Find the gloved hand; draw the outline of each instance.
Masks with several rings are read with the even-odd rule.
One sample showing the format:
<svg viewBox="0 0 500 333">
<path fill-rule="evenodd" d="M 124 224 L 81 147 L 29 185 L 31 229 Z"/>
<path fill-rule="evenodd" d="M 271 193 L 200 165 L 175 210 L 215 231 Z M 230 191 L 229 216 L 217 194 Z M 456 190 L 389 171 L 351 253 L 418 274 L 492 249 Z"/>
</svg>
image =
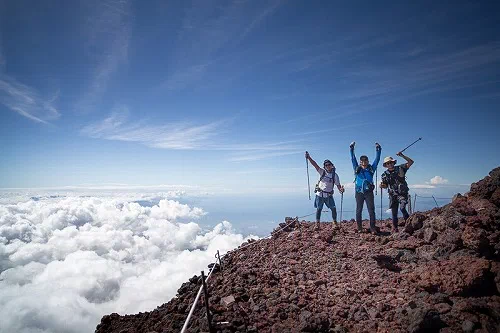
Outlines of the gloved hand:
<svg viewBox="0 0 500 333">
<path fill-rule="evenodd" d="M 388 187 L 386 183 L 382 182 L 380 182 L 380 188 L 385 189 Z"/>
<path fill-rule="evenodd" d="M 340 193 L 344 193 L 345 191 L 345 189 L 343 185 L 339 190 Z"/>
<path fill-rule="evenodd" d="M 375 143 L 376 149 L 377 150 L 381 150 L 381 147 L 379 143 L 377 142 Z"/>
<path fill-rule="evenodd" d="M 349 146 L 351 150 L 354 149 L 355 145 L 355 144 L 354 140 L 350 145 L 351 146 Z"/>
<path fill-rule="evenodd" d="M 305 154 L 305 158 L 308 159 L 309 159 L 310 156 L 308 152 L 306 150 Z"/>
</svg>

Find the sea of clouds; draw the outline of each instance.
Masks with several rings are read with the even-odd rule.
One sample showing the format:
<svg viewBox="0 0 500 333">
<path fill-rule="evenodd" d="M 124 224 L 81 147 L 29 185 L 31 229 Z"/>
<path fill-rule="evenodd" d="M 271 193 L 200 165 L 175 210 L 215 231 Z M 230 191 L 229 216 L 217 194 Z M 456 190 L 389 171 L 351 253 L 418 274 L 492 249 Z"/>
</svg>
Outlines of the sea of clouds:
<svg viewBox="0 0 500 333">
<path fill-rule="evenodd" d="M 38 195 L 32 193 L 0 192 L 0 332 L 93 332 L 103 315 L 112 313 L 129 314 L 151 310 L 171 299 L 182 283 L 202 270 L 207 271 L 207 264 L 214 262 L 214 255 L 217 250 L 223 253 L 236 247 L 252 236 L 245 237 L 235 231 L 229 222 L 221 221 L 212 228 L 202 228 L 196 221 L 207 213 L 202 209 L 181 203 L 185 193 L 172 191 L 148 195 L 129 193 L 93 193 L 77 194 L 76 192 Z"/>
</svg>

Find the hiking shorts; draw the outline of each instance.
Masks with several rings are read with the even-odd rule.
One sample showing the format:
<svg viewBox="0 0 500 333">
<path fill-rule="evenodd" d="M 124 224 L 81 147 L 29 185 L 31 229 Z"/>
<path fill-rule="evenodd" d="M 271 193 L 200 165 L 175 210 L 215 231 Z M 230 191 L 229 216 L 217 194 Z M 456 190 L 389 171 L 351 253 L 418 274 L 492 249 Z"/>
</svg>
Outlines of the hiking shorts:
<svg viewBox="0 0 500 333">
<path fill-rule="evenodd" d="M 322 210 L 325 203 L 329 209 L 333 209 L 336 208 L 335 203 L 333 196 L 324 197 L 318 196 L 316 196 L 314 204 L 314 207 L 318 209 L 318 210 Z"/>
</svg>

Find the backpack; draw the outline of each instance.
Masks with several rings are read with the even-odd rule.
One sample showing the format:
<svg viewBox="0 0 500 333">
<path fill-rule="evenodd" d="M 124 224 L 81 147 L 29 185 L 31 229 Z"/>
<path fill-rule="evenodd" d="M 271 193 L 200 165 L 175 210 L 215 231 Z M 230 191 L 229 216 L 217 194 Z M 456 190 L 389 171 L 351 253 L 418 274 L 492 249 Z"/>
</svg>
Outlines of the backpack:
<svg viewBox="0 0 500 333">
<path fill-rule="evenodd" d="M 361 187 L 362 188 L 362 192 L 364 193 L 373 191 L 375 188 L 375 187 L 374 183 L 365 178 L 363 172 L 363 179 Z M 366 169 L 369 172 L 373 175 L 375 172 L 371 164 L 370 163 Z M 362 170 L 362 166 L 358 166 L 355 171 L 356 176 L 357 175 L 360 175 Z M 355 178 L 354 183 L 356 179 L 357 178 Z"/>
<path fill-rule="evenodd" d="M 323 172 L 318 181 L 316 184 L 315 188 L 314 193 L 321 192 L 323 192 L 329 194 L 333 194 L 333 190 L 330 192 L 323 191 L 319 188 L 319 184 L 326 175 L 326 172 L 323 168 Z M 335 184 L 335 174 L 336 170 L 334 166 L 332 168 L 333 181 Z"/>
<path fill-rule="evenodd" d="M 394 195 L 399 195 L 397 194 L 404 195 L 409 192 L 409 188 L 406 181 L 406 177 L 403 170 L 400 166 L 395 166 L 395 171 L 391 173 L 386 170 L 381 176 L 382 182 L 388 185 L 388 190 L 389 194 Z"/>
</svg>

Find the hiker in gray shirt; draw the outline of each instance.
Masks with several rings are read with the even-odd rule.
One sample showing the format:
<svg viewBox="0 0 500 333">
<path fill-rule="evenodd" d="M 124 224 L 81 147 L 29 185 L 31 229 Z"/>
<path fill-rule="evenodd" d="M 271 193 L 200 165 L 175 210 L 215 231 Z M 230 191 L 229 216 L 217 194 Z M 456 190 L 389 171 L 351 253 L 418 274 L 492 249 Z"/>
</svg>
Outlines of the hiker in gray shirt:
<svg viewBox="0 0 500 333">
<path fill-rule="evenodd" d="M 316 209 L 316 222 L 315 229 L 319 231 L 320 225 L 320 221 L 322 209 L 324 204 L 331 210 L 334 228 L 338 229 L 340 226 L 337 220 L 337 212 L 333 196 L 334 190 L 334 185 L 336 185 L 340 193 L 344 193 L 344 187 L 340 185 L 340 181 L 338 175 L 335 171 L 335 168 L 332 162 L 328 159 L 324 161 L 323 168 L 319 167 L 317 163 L 311 158 L 308 152 L 306 152 L 305 156 L 315 168 L 319 174 L 320 178 L 315 189 L 316 196 L 314 206 Z"/>
</svg>

